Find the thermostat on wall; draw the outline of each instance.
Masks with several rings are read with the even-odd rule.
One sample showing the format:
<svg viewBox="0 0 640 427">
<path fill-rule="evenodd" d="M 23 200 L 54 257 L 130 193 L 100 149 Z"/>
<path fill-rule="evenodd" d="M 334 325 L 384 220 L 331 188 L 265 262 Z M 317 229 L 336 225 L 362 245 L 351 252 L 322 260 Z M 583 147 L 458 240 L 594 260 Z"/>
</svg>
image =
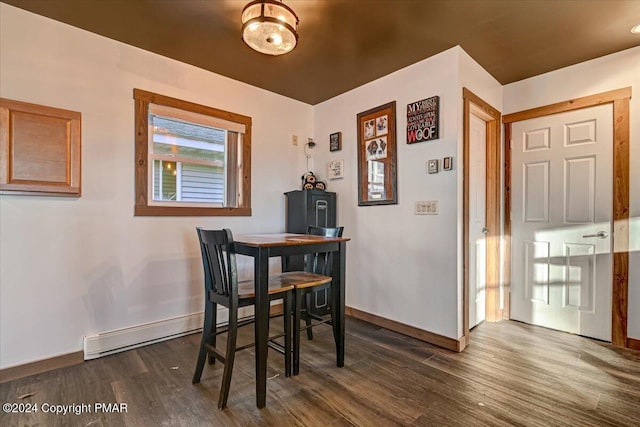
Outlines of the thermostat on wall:
<svg viewBox="0 0 640 427">
<path fill-rule="evenodd" d="M 439 172 L 439 163 L 438 159 L 432 159 L 427 162 L 427 172 L 430 174 L 434 174 Z"/>
</svg>

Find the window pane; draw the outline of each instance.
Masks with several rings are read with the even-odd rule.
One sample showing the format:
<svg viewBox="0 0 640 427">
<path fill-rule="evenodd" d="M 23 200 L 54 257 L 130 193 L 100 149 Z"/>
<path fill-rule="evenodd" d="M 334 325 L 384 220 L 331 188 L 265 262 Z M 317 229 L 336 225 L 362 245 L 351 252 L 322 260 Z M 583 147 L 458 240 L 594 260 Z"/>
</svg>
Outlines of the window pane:
<svg viewBox="0 0 640 427">
<path fill-rule="evenodd" d="M 225 190 L 224 192 L 225 183 L 224 168 L 203 165 L 187 164 L 182 163 L 181 176 L 182 180 L 181 185 L 181 201 L 216 203 L 224 204 L 225 200 Z"/>
<path fill-rule="evenodd" d="M 153 170 L 153 200 L 160 201 L 173 201 L 177 200 L 177 166 L 176 162 L 171 162 L 155 160 Z"/>
<path fill-rule="evenodd" d="M 167 118 L 158 116 L 150 115 L 150 120 L 153 127 L 153 154 L 159 154 L 170 155 L 187 159 L 216 161 L 223 167 L 225 160 L 225 148 L 226 134 L 225 130 Z"/>
<path fill-rule="evenodd" d="M 222 206 L 235 206 L 235 199 L 226 204 L 226 186 L 227 182 L 226 171 L 230 153 L 226 149 L 227 131 L 225 130 L 172 118 L 168 118 L 150 114 L 149 118 L 152 125 L 153 137 L 152 151 L 154 155 L 169 156 L 176 159 L 174 162 L 156 159 L 154 163 L 153 199 L 157 201 L 170 201 L 204 203 L 213 203 Z"/>
</svg>

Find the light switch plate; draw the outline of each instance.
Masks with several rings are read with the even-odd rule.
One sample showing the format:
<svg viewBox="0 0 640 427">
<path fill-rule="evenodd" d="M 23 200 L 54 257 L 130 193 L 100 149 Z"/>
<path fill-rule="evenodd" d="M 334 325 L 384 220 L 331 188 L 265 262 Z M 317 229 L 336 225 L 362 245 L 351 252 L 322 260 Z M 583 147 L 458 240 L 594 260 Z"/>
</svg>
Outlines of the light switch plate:
<svg viewBox="0 0 640 427">
<path fill-rule="evenodd" d="M 439 211 L 438 205 L 438 201 L 416 201 L 415 204 L 415 215 L 438 215 Z"/>
<path fill-rule="evenodd" d="M 448 171 L 452 170 L 453 166 L 453 158 L 451 157 L 444 157 L 443 160 L 443 170 Z"/>
</svg>

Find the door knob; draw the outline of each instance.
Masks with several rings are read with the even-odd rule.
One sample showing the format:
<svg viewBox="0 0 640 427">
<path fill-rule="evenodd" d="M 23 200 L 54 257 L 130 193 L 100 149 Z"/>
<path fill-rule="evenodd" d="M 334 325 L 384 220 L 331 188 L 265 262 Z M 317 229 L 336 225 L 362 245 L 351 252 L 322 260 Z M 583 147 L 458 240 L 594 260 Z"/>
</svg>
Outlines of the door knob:
<svg viewBox="0 0 640 427">
<path fill-rule="evenodd" d="M 482 233 L 486 235 L 487 233 L 488 235 L 488 231 L 489 231 L 487 227 L 483 227 L 482 229 Z"/>
<path fill-rule="evenodd" d="M 598 231 L 597 233 L 593 234 L 584 235 L 581 237 L 585 238 L 589 238 L 596 237 L 602 239 L 604 239 L 608 237 L 608 233 L 605 231 Z"/>
</svg>

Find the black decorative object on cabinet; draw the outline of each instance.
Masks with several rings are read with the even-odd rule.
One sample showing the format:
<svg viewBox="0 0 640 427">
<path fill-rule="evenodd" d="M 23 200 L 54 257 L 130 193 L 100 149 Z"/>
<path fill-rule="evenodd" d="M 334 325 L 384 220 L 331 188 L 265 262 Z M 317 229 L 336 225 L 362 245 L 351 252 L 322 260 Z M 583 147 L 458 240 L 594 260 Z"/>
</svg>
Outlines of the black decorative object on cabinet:
<svg viewBox="0 0 640 427">
<path fill-rule="evenodd" d="M 295 190 L 284 193 L 286 197 L 286 208 L 285 231 L 291 233 L 306 234 L 308 226 L 325 227 L 336 227 L 336 211 L 337 205 L 336 193 L 317 189 Z M 325 289 L 311 293 L 311 303 L 308 307 L 309 311 L 315 314 L 322 315 L 326 314 L 330 309 L 329 289 Z M 282 271 L 292 271 L 305 270 L 304 256 L 290 256 L 282 258 Z"/>
</svg>

